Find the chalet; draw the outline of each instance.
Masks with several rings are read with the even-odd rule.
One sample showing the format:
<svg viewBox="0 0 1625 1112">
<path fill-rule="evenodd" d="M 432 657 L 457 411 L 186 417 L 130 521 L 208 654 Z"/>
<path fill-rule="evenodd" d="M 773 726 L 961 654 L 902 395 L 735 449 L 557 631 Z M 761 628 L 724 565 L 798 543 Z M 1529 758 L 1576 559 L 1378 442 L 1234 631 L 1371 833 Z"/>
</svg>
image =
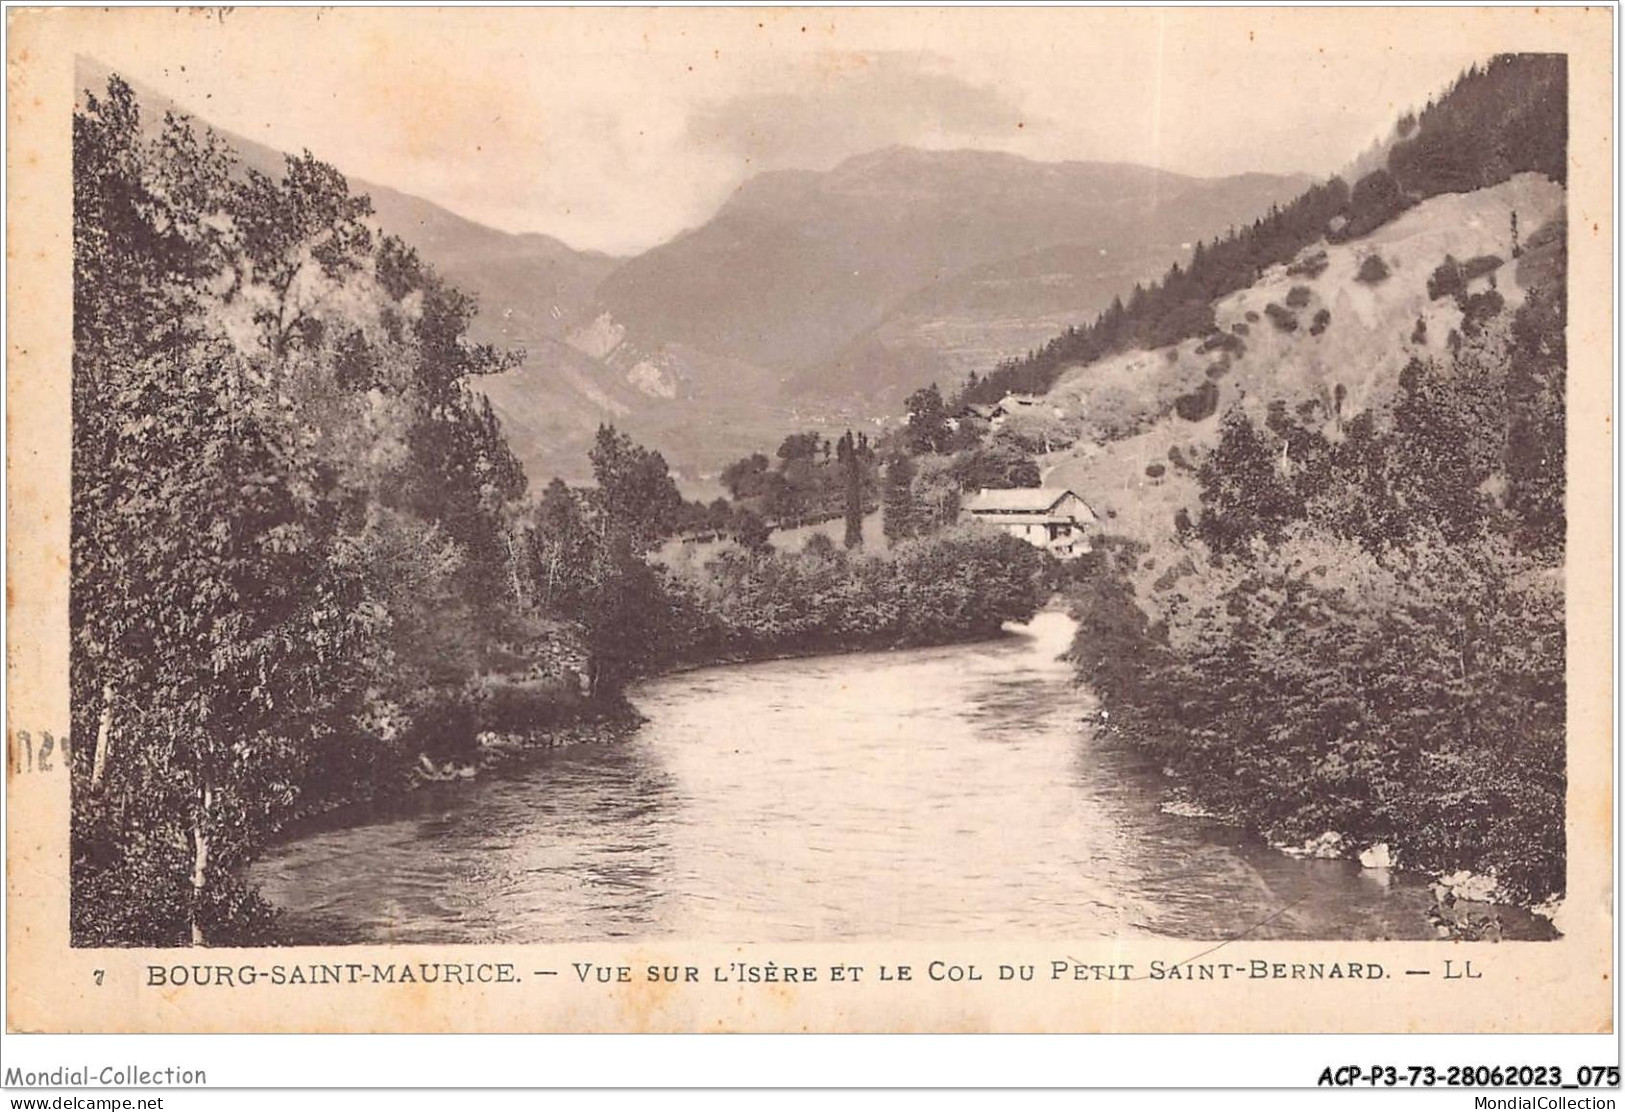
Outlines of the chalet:
<svg viewBox="0 0 1625 1112">
<path fill-rule="evenodd" d="M 975 420 L 985 422 L 996 429 L 1010 416 L 1023 414 L 1064 417 L 1066 411 L 1051 399 L 1043 396 L 1009 393 L 996 403 L 973 403 L 965 406 L 955 415 L 962 420 Z"/>
<path fill-rule="evenodd" d="M 1053 488 L 1027 488 L 1007 490 L 983 490 L 965 501 L 962 510 L 967 517 L 992 525 L 1064 559 L 1091 552 L 1091 536 L 1097 526 L 1097 518 L 1091 508 L 1072 490 Z"/>
</svg>

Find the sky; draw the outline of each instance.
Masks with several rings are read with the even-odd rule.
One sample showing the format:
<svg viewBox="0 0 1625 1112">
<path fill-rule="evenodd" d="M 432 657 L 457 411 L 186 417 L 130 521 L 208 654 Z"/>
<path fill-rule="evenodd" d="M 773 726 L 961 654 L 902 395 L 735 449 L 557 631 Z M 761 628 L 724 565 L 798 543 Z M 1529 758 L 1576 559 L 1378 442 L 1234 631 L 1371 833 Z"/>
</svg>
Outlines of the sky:
<svg viewBox="0 0 1625 1112">
<path fill-rule="evenodd" d="M 1330 174 L 1343 168 L 1408 109 L 1419 106 L 1485 53 L 1448 34 L 1382 35 L 1344 10 L 886 9 L 529 9 L 248 9 L 202 16 L 157 11 L 164 24 L 132 24 L 87 48 L 101 62 L 160 91 L 216 125 L 285 150 L 308 149 L 351 175 L 428 198 L 466 217 L 507 231 L 546 233 L 577 248 L 634 254 L 702 223 L 753 173 L 784 168 L 826 169 L 851 155 L 893 144 L 1002 150 L 1036 159 L 1133 162 L 1206 177 L 1251 171 Z"/>
</svg>

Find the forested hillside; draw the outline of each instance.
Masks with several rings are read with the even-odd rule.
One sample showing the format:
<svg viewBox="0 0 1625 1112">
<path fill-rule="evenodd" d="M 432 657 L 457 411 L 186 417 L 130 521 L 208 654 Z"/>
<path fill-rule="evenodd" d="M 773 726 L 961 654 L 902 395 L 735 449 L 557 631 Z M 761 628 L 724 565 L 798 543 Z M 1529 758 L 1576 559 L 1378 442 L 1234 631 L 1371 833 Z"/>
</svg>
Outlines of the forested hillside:
<svg viewBox="0 0 1625 1112">
<path fill-rule="evenodd" d="M 1564 59 L 1516 55 L 1470 70 L 1435 104 L 1402 125 L 1386 165 L 1345 190 L 1335 181 L 1195 256 L 1099 318 L 966 388 L 966 397 L 1000 396 L 1008 386 L 1051 392 L 1057 450 L 1039 459 L 1053 483 L 1076 487 L 1106 517 L 1110 552 L 1076 590 L 1081 627 L 1073 652 L 1081 677 L 1104 698 L 1113 726 L 1158 757 L 1183 808 L 1255 827 L 1289 850 L 1401 865 L 1441 876 L 1440 930 L 1462 937 L 1495 932 L 1496 924 L 1457 899 L 1549 902 L 1564 892 L 1564 656 L 1566 227 L 1563 190 L 1567 122 Z"/>
<path fill-rule="evenodd" d="M 996 400 L 1009 391 L 1043 393 L 1068 366 L 1085 365 L 1117 351 L 1158 347 L 1213 331 L 1214 324 L 1208 307 L 1212 300 L 1253 284 L 1267 267 L 1287 263 L 1305 247 L 1324 237 L 1336 243 L 1366 235 L 1420 201 L 1440 194 L 1486 188 L 1528 171 L 1562 184 L 1566 179 L 1567 121 L 1566 57 L 1553 55 L 1502 55 L 1465 73 L 1437 103 L 1399 121 L 1400 141 L 1390 148 L 1387 167 L 1374 170 L 1350 186 L 1336 177 L 1222 238 L 1198 244 L 1187 265 L 1174 264 L 1160 281 L 1114 300 L 1091 324 L 1068 329 L 1025 357 L 1003 363 L 991 373 L 968 382 L 963 395 L 970 401 Z"/>
</svg>

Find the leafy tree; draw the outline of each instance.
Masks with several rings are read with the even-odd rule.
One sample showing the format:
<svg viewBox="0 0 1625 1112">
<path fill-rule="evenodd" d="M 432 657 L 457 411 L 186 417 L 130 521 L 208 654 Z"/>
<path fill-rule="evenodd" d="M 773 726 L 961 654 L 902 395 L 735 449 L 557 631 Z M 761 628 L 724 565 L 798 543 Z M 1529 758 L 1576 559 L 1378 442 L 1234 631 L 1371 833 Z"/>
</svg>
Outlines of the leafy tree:
<svg viewBox="0 0 1625 1112">
<path fill-rule="evenodd" d="M 761 480 L 770 470 L 770 462 L 766 456 L 760 453 L 755 453 L 751 456 L 734 462 L 726 466 L 721 473 L 721 480 L 733 498 L 744 499 L 760 493 Z"/>
<path fill-rule="evenodd" d="M 916 455 L 943 452 L 950 442 L 951 432 L 948 413 L 938 386 L 934 383 L 912 393 L 906 401 L 909 447 Z"/>
<path fill-rule="evenodd" d="M 888 541 L 893 543 L 915 535 L 918 530 L 912 488 L 916 467 L 908 456 L 899 454 L 892 457 L 885 467 L 882 494 L 883 532 Z"/>
<path fill-rule="evenodd" d="M 629 542 L 639 551 L 647 551 L 673 532 L 682 506 L 682 499 L 661 455 L 635 443 L 625 434 L 608 425 L 599 428 L 590 456 L 596 487 L 593 497 L 599 514 L 617 530 L 624 531 Z"/>
<path fill-rule="evenodd" d="M 149 138 L 130 88 L 115 77 L 75 115 L 72 584 L 73 802 L 73 932 L 89 944 L 233 941 L 250 938 L 264 911 L 242 878 L 245 865 L 288 818 L 341 792 L 365 793 L 387 767 L 402 726 L 481 667 L 516 607 L 515 509 L 525 484 L 492 413 L 465 388 L 468 376 L 506 367 L 508 359 L 464 336 L 474 306 L 366 220 L 371 208 L 336 172 L 308 155 L 288 159 L 281 178 L 243 171 L 219 141 L 174 114 Z"/>
<path fill-rule="evenodd" d="M 815 459 L 822 441 L 821 435 L 813 430 L 789 435 L 781 442 L 776 454 L 781 461 L 810 460 Z"/>
<path fill-rule="evenodd" d="M 843 546 L 848 549 L 862 548 L 863 543 L 863 522 L 864 512 L 863 497 L 864 459 L 851 431 L 847 430 L 837 443 L 837 457 L 842 476 L 844 528 Z"/>
<path fill-rule="evenodd" d="M 771 531 L 761 516 L 748 509 L 742 508 L 735 513 L 730 534 L 732 539 L 748 552 L 759 553 L 770 549 L 769 539 Z"/>
</svg>

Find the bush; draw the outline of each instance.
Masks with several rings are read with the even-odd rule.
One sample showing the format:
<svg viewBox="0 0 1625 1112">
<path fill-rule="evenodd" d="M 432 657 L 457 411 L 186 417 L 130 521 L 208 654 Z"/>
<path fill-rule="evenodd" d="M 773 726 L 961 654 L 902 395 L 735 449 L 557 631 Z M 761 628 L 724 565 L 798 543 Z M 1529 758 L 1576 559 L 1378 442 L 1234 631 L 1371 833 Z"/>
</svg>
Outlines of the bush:
<svg viewBox="0 0 1625 1112">
<path fill-rule="evenodd" d="M 1356 275 L 1356 280 L 1365 284 L 1372 285 L 1380 283 L 1390 277 L 1390 270 L 1380 255 L 1373 253 L 1364 258 Z"/>
<path fill-rule="evenodd" d="M 1277 303 L 1272 302 L 1265 306 L 1265 312 L 1278 331 L 1285 333 L 1291 333 L 1296 331 L 1298 327 L 1298 319 L 1294 313 Z"/>
<path fill-rule="evenodd" d="M 1462 264 L 1460 270 L 1463 281 L 1468 282 L 1496 271 L 1503 265 L 1503 260 L 1498 256 L 1492 254 L 1473 257 Z"/>
<path fill-rule="evenodd" d="M 972 522 L 901 542 L 884 555 L 852 554 L 836 549 L 824 557 L 725 553 L 699 570 L 689 566 L 674 574 L 671 588 L 684 599 L 686 637 L 678 656 L 690 662 L 777 653 L 937 643 L 996 632 L 1004 622 L 1030 620 L 1045 596 L 1054 560 L 1020 538 Z"/>
<path fill-rule="evenodd" d="M 1206 354 L 1217 350 L 1225 354 L 1239 356 L 1245 352 L 1247 345 L 1236 335 L 1222 332 L 1213 334 L 1202 341 L 1195 349 L 1196 354 Z"/>
<path fill-rule="evenodd" d="M 483 681 L 476 693 L 474 711 L 479 730 L 510 734 L 527 734 L 545 729 L 566 719 L 579 706 L 580 696 L 577 686 L 566 679 L 556 677 L 519 681 L 493 677 Z"/>
<path fill-rule="evenodd" d="M 1247 337 L 1250 333 L 1250 328 L 1248 324 L 1244 322 L 1237 322 L 1231 325 L 1231 332 L 1238 336 Z"/>
<path fill-rule="evenodd" d="M 1146 476 L 1153 479 L 1160 479 L 1166 472 L 1166 466 L 1159 462 L 1154 462 L 1146 466 L 1145 471 Z"/>
<path fill-rule="evenodd" d="M 1219 389 L 1216 383 L 1210 381 L 1202 384 L 1193 391 L 1182 395 L 1175 401 L 1175 409 L 1179 416 L 1187 421 L 1198 422 L 1206 419 L 1216 413 L 1219 396 Z"/>
<path fill-rule="evenodd" d="M 1482 324 L 1500 313 L 1505 303 L 1504 299 L 1498 291 L 1492 289 L 1480 293 L 1458 298 L 1458 302 L 1463 314 L 1462 333 L 1469 337 L 1475 336 L 1482 328 Z"/>
<path fill-rule="evenodd" d="M 1358 181 L 1351 193 L 1347 223 L 1333 236 L 1329 236 L 1335 243 L 1359 238 L 1387 223 L 1409 207 L 1410 201 L 1392 174 L 1385 170 L 1376 170 Z"/>
<path fill-rule="evenodd" d="M 1465 280 L 1460 265 L 1454 257 L 1447 254 L 1443 262 L 1433 271 L 1428 280 L 1427 290 L 1430 300 L 1437 300 L 1444 297 L 1455 297 L 1465 292 Z"/>
<path fill-rule="evenodd" d="M 1311 335 L 1318 336 L 1325 332 L 1331 321 L 1331 315 L 1328 309 L 1322 308 L 1314 314 L 1310 330 Z"/>
<path fill-rule="evenodd" d="M 1291 308 L 1303 308 L 1309 305 L 1312 298 L 1312 291 L 1306 286 L 1298 285 L 1291 288 L 1285 299 L 1286 305 Z"/>
<path fill-rule="evenodd" d="M 410 748 L 427 755 L 436 762 L 471 760 L 477 753 L 477 717 L 473 703 L 461 694 L 444 693 L 434 697 L 416 714 L 408 736 Z"/>
<path fill-rule="evenodd" d="M 1426 344 L 1428 333 L 1426 321 L 1423 317 L 1419 316 L 1410 336 L 1410 342 L 1417 345 Z"/>
<path fill-rule="evenodd" d="M 1288 265 L 1286 272 L 1289 276 L 1300 276 L 1314 279 L 1325 271 L 1330 264 L 1325 250 L 1318 250 L 1305 257 Z"/>
<path fill-rule="evenodd" d="M 1208 367 L 1205 372 L 1207 378 L 1212 381 L 1217 381 L 1229 373 L 1230 367 L 1228 363 L 1221 361 L 1213 364 Z"/>
</svg>

